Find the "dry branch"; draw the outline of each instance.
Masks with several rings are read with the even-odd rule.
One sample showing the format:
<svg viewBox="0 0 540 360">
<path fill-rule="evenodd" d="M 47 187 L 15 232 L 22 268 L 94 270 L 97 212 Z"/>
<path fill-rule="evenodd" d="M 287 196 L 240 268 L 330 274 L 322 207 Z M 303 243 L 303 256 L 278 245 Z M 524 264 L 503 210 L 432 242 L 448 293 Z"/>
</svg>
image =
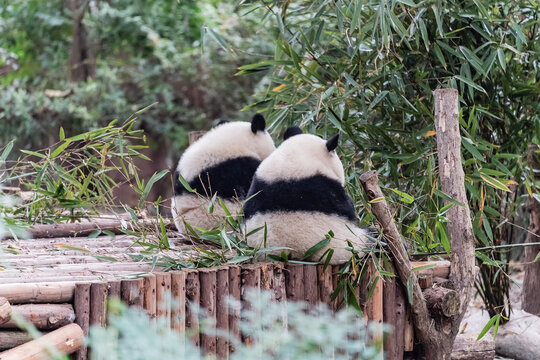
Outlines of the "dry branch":
<svg viewBox="0 0 540 360">
<path fill-rule="evenodd" d="M 76 324 L 70 324 L 51 332 L 39 338 L 26 343 L 10 350 L 0 353 L 0 360 L 40 360 L 50 358 L 50 354 L 49 349 L 54 349 L 61 354 L 71 354 L 81 347 L 83 343 L 84 333 L 80 326 Z"/>
</svg>

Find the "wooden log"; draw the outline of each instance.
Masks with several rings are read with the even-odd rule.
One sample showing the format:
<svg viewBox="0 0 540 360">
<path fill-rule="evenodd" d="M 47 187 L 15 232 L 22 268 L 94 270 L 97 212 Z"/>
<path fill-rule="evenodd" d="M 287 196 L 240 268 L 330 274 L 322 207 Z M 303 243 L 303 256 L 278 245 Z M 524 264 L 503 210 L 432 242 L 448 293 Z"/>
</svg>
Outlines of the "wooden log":
<svg viewBox="0 0 540 360">
<path fill-rule="evenodd" d="M 260 281 L 261 277 L 260 266 L 256 265 L 245 265 L 241 270 L 241 310 L 243 315 L 251 311 L 258 311 L 253 309 L 253 303 L 259 301 L 260 297 Z M 249 346 L 253 344 L 253 338 L 243 332 L 242 336 L 242 340 Z"/>
<path fill-rule="evenodd" d="M 101 273 L 96 272 L 92 275 L 71 275 L 61 274 L 58 276 L 54 276 L 54 273 L 39 275 L 39 274 L 34 277 L 30 276 L 33 274 L 25 274 L 23 278 L 8 278 L 0 280 L 4 284 L 15 284 L 38 283 L 50 283 L 61 282 L 65 283 L 69 282 L 73 284 L 78 283 L 90 283 L 100 281 L 109 281 L 118 280 L 125 276 L 132 276 L 135 274 L 139 274 L 131 271 L 120 271 L 116 272 Z M 144 274 L 146 273 L 139 273 Z"/>
<path fill-rule="evenodd" d="M 241 268 L 238 266 L 229 266 L 229 294 L 231 298 L 235 301 L 235 305 L 230 307 L 229 314 L 229 334 L 232 339 L 239 340 L 240 338 L 240 330 L 239 326 L 240 316 L 241 287 Z M 234 347 L 232 341 L 229 345 L 229 351 L 231 354 L 234 350 Z"/>
<path fill-rule="evenodd" d="M 198 312 L 200 301 L 200 283 L 198 270 L 186 270 L 186 298 L 187 302 L 186 307 L 186 326 L 190 331 L 192 335 L 190 339 L 193 344 L 198 348 L 200 344 L 200 340 L 199 331 L 200 333 Z"/>
<path fill-rule="evenodd" d="M 189 133 L 189 142 L 190 146 L 192 144 L 204 135 L 207 131 L 192 131 L 190 132 Z"/>
<path fill-rule="evenodd" d="M 369 272 L 372 276 L 371 275 L 372 282 L 376 282 L 371 297 L 367 300 L 366 307 L 366 315 L 369 321 L 377 324 L 372 333 L 373 339 L 377 341 L 382 340 L 383 336 L 383 331 L 382 326 L 384 318 L 383 311 L 383 281 L 374 264 L 371 261 L 369 264 Z"/>
<path fill-rule="evenodd" d="M 71 304 L 25 304 L 23 305 L 16 305 L 12 306 L 12 312 L 21 316 L 27 321 L 33 324 L 38 330 L 53 330 L 74 322 L 75 316 L 74 310 Z M 11 319 L 11 320 L 1 325 L 0 324 L 0 329 L 18 329 L 17 323 Z"/>
<path fill-rule="evenodd" d="M 0 297 L 0 327 L 2 326 L 1 325 L 9 322 L 11 318 L 11 313 L 12 311 L 11 306 L 8 300 L 4 297 Z"/>
<path fill-rule="evenodd" d="M 185 333 L 186 302 L 186 272 L 182 271 L 172 271 L 171 274 L 171 293 L 172 297 L 171 318 L 171 323 L 172 329 L 182 334 Z"/>
<path fill-rule="evenodd" d="M 459 310 L 460 306 L 460 299 L 456 291 L 447 288 L 441 287 L 432 287 L 423 291 L 428 307 L 428 308 L 433 316 L 444 316 L 448 318 L 457 314 Z"/>
<path fill-rule="evenodd" d="M 97 273 L 125 271 L 138 272 L 142 273 L 152 271 L 153 267 L 145 263 L 110 263 L 98 262 L 100 263 L 78 264 L 62 264 L 50 267 L 49 266 L 12 269 L 5 270 L 0 273 L 0 279 L 8 278 L 30 276 L 49 275 L 67 276 L 74 275 L 92 275 Z"/>
<path fill-rule="evenodd" d="M 0 351 L 1 351 L 13 348 L 32 340 L 31 335 L 24 331 L 20 331 L 2 330 L 0 333 Z"/>
<path fill-rule="evenodd" d="M 269 263 L 263 263 L 259 264 L 260 270 L 260 274 L 261 278 L 260 287 L 261 291 L 265 291 L 269 293 L 271 298 L 270 300 L 274 303 L 276 295 L 274 291 L 274 268 L 273 264 Z"/>
<path fill-rule="evenodd" d="M 404 332 L 404 351 L 408 352 L 414 350 L 414 344 L 415 340 L 414 327 L 413 319 L 412 310 L 407 300 L 406 301 L 405 321 Z M 404 299 L 408 299 L 406 295 Z"/>
<path fill-rule="evenodd" d="M 50 358 L 49 349 L 54 348 L 59 354 L 70 354 L 81 348 L 83 344 L 84 334 L 83 330 L 78 324 L 70 324 L 53 331 L 39 338 L 26 343 L 10 350 L 0 353 L 0 360 L 38 360 Z"/>
<path fill-rule="evenodd" d="M 419 284 L 422 289 L 426 289 L 431 287 L 433 284 L 433 276 L 431 275 L 419 275 L 418 278 Z"/>
<path fill-rule="evenodd" d="M 221 267 L 217 269 L 216 280 L 216 328 L 223 333 L 227 334 L 229 329 L 229 306 L 228 302 L 229 292 L 229 269 L 225 267 Z M 218 359 L 228 359 L 229 351 L 229 343 L 227 337 L 221 336 L 218 335 L 216 342 L 216 354 Z"/>
<path fill-rule="evenodd" d="M 396 349 L 398 349 L 398 358 L 401 359 L 405 350 L 405 335 L 406 331 L 411 333 L 414 338 L 414 333 L 413 324 L 409 323 L 410 328 L 407 330 L 405 329 L 406 325 L 406 313 L 407 301 L 406 292 L 399 280 L 400 279 L 394 278 L 395 288 L 395 298 L 396 312 L 395 321 L 394 336 Z"/>
<path fill-rule="evenodd" d="M 74 294 L 74 309 L 76 318 L 75 321 L 78 327 L 82 331 L 84 336 L 87 336 L 89 331 L 89 324 L 90 302 L 90 292 L 91 284 L 76 284 Z M 78 348 L 74 356 L 75 360 L 87 360 L 88 350 L 86 345 L 81 344 Z M 75 330 L 78 328 L 72 328 Z"/>
<path fill-rule="evenodd" d="M 495 346 L 495 341 L 489 336 L 485 336 L 481 339 L 477 341 L 476 338 L 476 334 L 473 335 L 464 333 L 457 336 L 453 345 L 451 357 L 452 360 L 492 360 L 496 357 Z"/>
<path fill-rule="evenodd" d="M 107 295 L 108 299 L 115 299 L 113 298 L 120 299 L 121 297 L 121 280 L 110 280 L 112 281 L 108 281 L 108 291 Z"/>
<path fill-rule="evenodd" d="M 310 307 L 314 307 L 319 301 L 320 296 L 319 293 L 319 287 L 317 269 L 317 265 L 303 265 L 304 283 L 304 300 L 308 303 Z"/>
<path fill-rule="evenodd" d="M 325 304 L 330 308 L 332 307 L 332 303 L 331 296 L 333 292 L 332 271 L 332 266 L 327 266 L 325 270 L 324 265 L 317 265 L 317 271 L 319 290 L 319 301 L 324 304 Z"/>
<path fill-rule="evenodd" d="M 448 278 L 450 273 L 450 261 L 443 260 L 445 261 L 411 261 L 411 265 L 412 269 L 423 267 L 427 265 L 434 267 L 429 268 L 423 268 L 414 272 L 419 276 L 430 276 L 435 277 Z"/>
<path fill-rule="evenodd" d="M 153 319 L 156 317 L 157 313 L 156 290 L 157 286 L 156 274 L 149 274 L 143 277 L 143 308 L 145 309 L 148 316 Z"/>
<path fill-rule="evenodd" d="M 90 305 L 89 324 L 97 326 L 105 327 L 107 318 L 107 314 L 106 310 L 108 285 L 106 282 L 97 282 L 91 284 L 90 291 Z"/>
<path fill-rule="evenodd" d="M 22 250 L 31 250 L 36 249 L 40 250 L 49 249 L 63 250 L 63 246 L 71 246 L 84 249 L 97 248 L 118 247 L 141 246 L 136 244 L 137 238 L 129 235 L 117 235 L 115 236 L 100 236 L 92 239 L 86 238 L 69 237 L 47 238 L 39 238 L 12 240 L 6 240 L 8 244 L 12 245 L 14 248 Z"/>
<path fill-rule="evenodd" d="M 273 277 L 274 277 L 273 283 L 274 287 L 274 294 L 276 302 L 281 303 L 286 303 L 287 299 L 286 288 L 286 283 L 285 272 L 283 264 L 273 264 L 274 273 Z"/>
<path fill-rule="evenodd" d="M 332 308 L 334 311 L 338 311 L 344 308 L 345 306 L 344 296 L 344 292 L 343 287 L 339 292 L 337 296 L 334 300 L 332 304 Z M 340 270 L 342 265 L 332 265 L 332 280 L 333 288 L 334 290 L 338 289 L 339 283 L 342 281 L 341 276 L 339 273 Z"/>
<path fill-rule="evenodd" d="M 171 274 L 167 272 L 159 272 L 155 273 L 156 279 L 156 294 L 157 316 L 163 318 L 167 327 L 170 328 L 171 326 Z"/>
<path fill-rule="evenodd" d="M 120 298 L 126 305 L 131 306 L 135 306 L 143 309 L 143 286 L 144 282 L 143 278 L 138 278 L 136 279 L 127 279 L 121 281 L 121 291 Z"/>
<path fill-rule="evenodd" d="M 72 302 L 75 285 L 73 282 L 59 282 L 57 283 L 48 283 L 0 284 L 0 296 L 8 299 L 11 304 L 32 303 L 59 303 Z"/>
<path fill-rule="evenodd" d="M 398 308 L 398 301 L 397 292 L 398 292 L 396 280 L 394 277 L 384 282 L 383 287 L 383 315 L 384 323 L 389 324 L 392 328 L 389 334 L 385 338 L 384 345 L 385 359 L 390 360 L 403 360 L 403 344 L 399 341 L 398 337 L 403 337 L 402 328 L 398 328 L 398 317 L 401 309 Z"/>
<path fill-rule="evenodd" d="M 304 301 L 305 298 L 303 265 L 299 264 L 287 264 L 285 268 L 286 290 L 288 300 L 297 301 Z"/>
<path fill-rule="evenodd" d="M 200 287 L 200 305 L 206 318 L 209 320 L 206 324 L 204 331 L 200 336 L 201 350 L 204 355 L 216 355 L 216 329 L 215 325 L 216 319 L 216 297 L 217 273 L 215 269 L 202 269 L 199 271 Z"/>
</svg>

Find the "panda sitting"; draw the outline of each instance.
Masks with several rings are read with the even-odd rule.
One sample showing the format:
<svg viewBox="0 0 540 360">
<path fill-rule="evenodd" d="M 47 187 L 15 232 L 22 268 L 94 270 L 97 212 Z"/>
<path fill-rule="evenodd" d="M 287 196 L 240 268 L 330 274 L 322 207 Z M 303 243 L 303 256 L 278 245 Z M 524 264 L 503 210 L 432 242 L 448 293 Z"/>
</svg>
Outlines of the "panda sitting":
<svg viewBox="0 0 540 360">
<path fill-rule="evenodd" d="M 265 129 L 266 123 L 262 115 L 256 113 L 251 122 L 227 122 L 219 124 L 187 148 L 179 161 L 174 181 L 174 196 L 172 200 L 172 212 L 176 227 L 180 231 L 184 231 L 184 220 L 193 227 L 198 227 L 210 230 L 218 227 L 223 220 L 225 214 L 221 206 L 216 205 L 212 214 L 208 212 L 210 198 L 216 194 L 222 199 L 229 211 L 233 214 L 241 210 L 241 202 L 246 196 L 254 173 L 261 161 L 271 154 L 275 148 L 273 140 Z M 179 173 L 186 180 L 189 185 L 196 193 L 189 192 L 182 184 L 179 179 Z"/>
<path fill-rule="evenodd" d="M 327 246 L 312 255 L 310 260 L 317 261 L 328 248 L 335 249 L 330 264 L 339 264 L 348 261 L 353 254 L 346 249 L 348 240 L 361 255 L 367 244 L 374 244 L 368 237 L 370 230 L 356 227 L 357 219 L 353 204 L 344 187 L 345 180 L 343 166 L 335 151 L 338 144 L 338 135 L 326 141 L 314 135 L 304 133 L 296 126 L 285 131 L 284 142 L 260 164 L 256 172 L 247 196 L 249 200 L 244 204 L 244 214 L 246 221 L 247 233 L 266 224 L 267 230 L 266 245 L 263 231 L 257 231 L 248 238 L 248 244 L 253 247 L 287 247 L 292 249 L 292 259 L 300 259 L 306 251 L 325 238 L 326 234 L 332 231 L 334 235 Z"/>
</svg>

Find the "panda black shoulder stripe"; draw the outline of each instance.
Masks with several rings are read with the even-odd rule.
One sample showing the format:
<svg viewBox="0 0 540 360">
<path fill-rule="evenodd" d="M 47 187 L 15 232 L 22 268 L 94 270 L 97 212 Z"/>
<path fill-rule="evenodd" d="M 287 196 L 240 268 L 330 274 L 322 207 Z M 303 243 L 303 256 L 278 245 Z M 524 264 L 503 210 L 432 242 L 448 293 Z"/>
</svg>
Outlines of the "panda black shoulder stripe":
<svg viewBox="0 0 540 360">
<path fill-rule="evenodd" d="M 205 169 L 200 172 L 200 176 L 195 178 L 188 182 L 191 188 L 197 191 L 198 194 L 211 196 L 217 192 L 220 197 L 225 199 L 237 197 L 241 200 L 245 198 L 250 186 L 251 180 L 256 170 L 260 163 L 260 161 L 252 157 L 237 157 L 239 158 L 230 159 Z M 183 195 L 189 193 L 178 179 L 178 173 L 176 171 L 174 181 L 174 195 Z"/>
<path fill-rule="evenodd" d="M 296 211 L 319 212 L 326 214 L 330 214 L 339 216 L 353 222 L 357 219 L 352 201 L 341 184 L 339 182 L 322 175 L 317 175 L 298 180 L 283 180 L 271 183 L 266 182 L 255 176 L 251 185 L 248 195 L 250 198 L 254 193 L 257 201 L 247 201 L 244 206 L 244 215 L 247 220 L 258 213 L 260 214 L 281 211 Z"/>
</svg>

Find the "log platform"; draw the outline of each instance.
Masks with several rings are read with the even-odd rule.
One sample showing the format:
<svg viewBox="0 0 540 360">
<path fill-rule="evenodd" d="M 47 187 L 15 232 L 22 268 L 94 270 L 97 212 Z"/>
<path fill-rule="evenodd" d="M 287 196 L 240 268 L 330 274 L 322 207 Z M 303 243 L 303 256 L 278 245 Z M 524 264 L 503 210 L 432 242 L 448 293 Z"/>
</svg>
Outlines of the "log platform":
<svg viewBox="0 0 540 360">
<path fill-rule="evenodd" d="M 88 353 L 81 337 L 87 334 L 90 325 L 106 325 L 106 301 L 115 297 L 129 305 L 139 307 L 152 317 L 165 317 L 169 326 L 180 333 L 198 329 L 199 321 L 187 302 L 195 302 L 214 318 L 216 326 L 245 341 L 251 340 L 241 332 L 238 325 L 241 314 L 233 309 L 228 309 L 226 298 L 231 295 L 242 303 L 242 309 L 250 306 L 244 298 L 247 288 L 253 287 L 272 292 L 272 302 L 305 301 L 312 306 L 321 302 L 337 310 L 343 307 L 343 295 L 333 300 L 331 295 L 339 284 L 338 265 L 325 268 L 321 265 L 283 264 L 262 263 L 239 266 L 233 265 L 207 269 L 162 272 L 162 268 L 147 263 L 134 261 L 130 255 L 142 250 L 135 237 L 125 235 L 90 237 L 74 237 L 78 234 L 88 236 L 89 229 L 79 227 L 71 237 L 49 238 L 38 238 L 30 240 L 4 240 L 1 245 L 10 252 L 0 253 L 0 301 L 4 321 L 0 321 L 0 359 L 27 359 L 24 354 L 35 356 L 36 352 L 47 351 L 43 344 L 48 338 L 59 353 L 72 354 L 75 359 L 87 359 Z M 403 360 L 404 352 L 413 350 L 414 334 L 407 302 L 406 291 L 395 278 L 383 282 L 380 277 L 370 299 L 366 300 L 369 290 L 367 282 L 360 283 L 355 290 L 367 319 L 394 326 L 394 330 L 383 339 L 387 359 Z M 233 347 L 228 341 L 212 332 L 201 335 L 191 335 L 191 341 L 200 346 L 203 353 L 215 354 L 220 359 L 227 358 Z M 431 287 L 435 279 L 448 279 L 449 261 L 435 262 L 417 262 L 412 265 L 419 268 L 417 273 L 426 279 L 425 284 Z M 18 328 L 16 322 L 9 318 L 8 313 L 17 313 L 45 334 L 42 338 L 34 340 Z M 36 234 L 51 234 L 50 229 L 33 228 Z M 367 270 L 376 277 L 374 266 Z M 69 229 L 61 229 L 66 235 Z M 376 337 L 382 339 L 382 331 Z"/>
</svg>

